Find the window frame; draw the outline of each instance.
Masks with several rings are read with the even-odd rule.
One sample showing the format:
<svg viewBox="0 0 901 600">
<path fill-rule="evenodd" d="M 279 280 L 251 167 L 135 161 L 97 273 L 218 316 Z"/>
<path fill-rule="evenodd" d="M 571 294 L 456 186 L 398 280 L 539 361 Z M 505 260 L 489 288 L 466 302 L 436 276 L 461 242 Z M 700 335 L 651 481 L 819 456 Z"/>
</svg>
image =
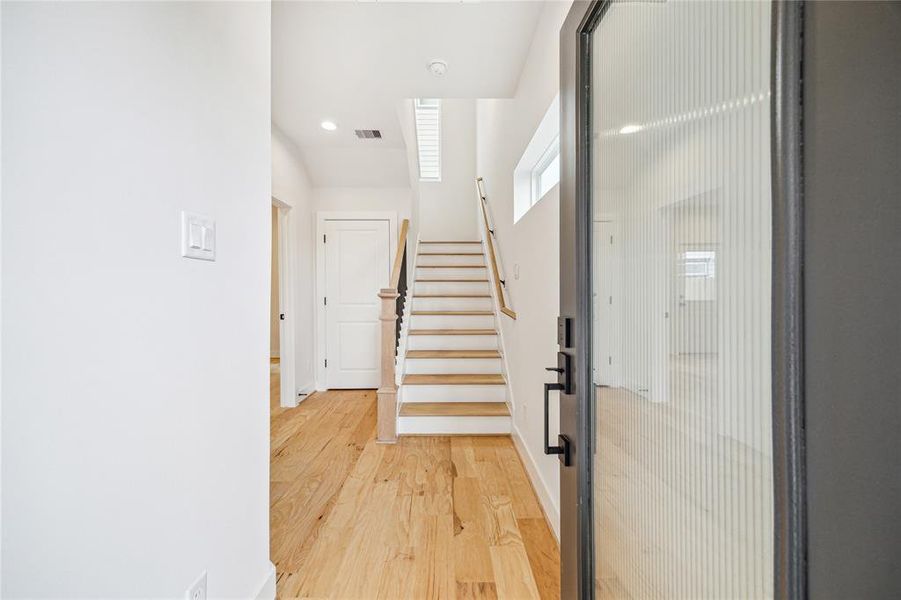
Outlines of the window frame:
<svg viewBox="0 0 901 600">
<path fill-rule="evenodd" d="M 413 101 L 413 117 L 417 148 L 417 165 L 419 176 L 419 182 L 442 182 L 441 142 L 442 138 L 441 99 L 435 98 L 415 98 Z M 436 125 L 435 131 L 436 143 L 435 149 L 437 154 L 436 176 L 423 176 L 422 153 L 422 147 L 420 135 L 420 127 L 419 120 L 420 110 L 427 111 L 435 113 Z"/>
<path fill-rule="evenodd" d="M 542 178 L 554 161 L 559 159 L 560 153 L 560 137 L 558 133 L 532 168 L 530 173 L 531 189 L 529 209 L 534 206 L 555 186 L 559 184 L 560 178 L 559 160 L 558 163 L 556 181 L 542 193 L 541 188 L 541 182 Z"/>
</svg>

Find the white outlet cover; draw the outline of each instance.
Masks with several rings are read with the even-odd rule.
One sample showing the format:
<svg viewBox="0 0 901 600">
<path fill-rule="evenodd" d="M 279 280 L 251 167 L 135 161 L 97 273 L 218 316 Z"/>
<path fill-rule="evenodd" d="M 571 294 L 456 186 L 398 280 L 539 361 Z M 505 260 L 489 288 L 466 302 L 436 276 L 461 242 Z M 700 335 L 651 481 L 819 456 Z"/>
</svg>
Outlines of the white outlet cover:
<svg viewBox="0 0 901 600">
<path fill-rule="evenodd" d="M 192 585 L 187 589 L 185 596 L 186 600 L 207 600 L 207 573 L 205 570 Z"/>
<path fill-rule="evenodd" d="M 185 211 L 181 211 L 181 248 L 183 257 L 211 261 L 215 261 L 216 239 L 216 223 L 211 217 Z"/>
</svg>

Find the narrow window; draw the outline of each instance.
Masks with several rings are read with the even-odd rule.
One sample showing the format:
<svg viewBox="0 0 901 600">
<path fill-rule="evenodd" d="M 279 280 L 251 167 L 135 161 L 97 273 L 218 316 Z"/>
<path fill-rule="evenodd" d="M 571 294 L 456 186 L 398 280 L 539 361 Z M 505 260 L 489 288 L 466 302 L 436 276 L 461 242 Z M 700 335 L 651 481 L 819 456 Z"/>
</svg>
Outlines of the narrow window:
<svg viewBox="0 0 901 600">
<path fill-rule="evenodd" d="M 551 188 L 559 182 L 560 174 L 559 137 L 557 137 L 546 150 L 534 167 L 532 173 L 532 192 L 530 205 L 534 206 Z"/>
<path fill-rule="evenodd" d="M 440 99 L 416 99 L 414 102 L 420 181 L 441 181 L 440 156 Z"/>
</svg>

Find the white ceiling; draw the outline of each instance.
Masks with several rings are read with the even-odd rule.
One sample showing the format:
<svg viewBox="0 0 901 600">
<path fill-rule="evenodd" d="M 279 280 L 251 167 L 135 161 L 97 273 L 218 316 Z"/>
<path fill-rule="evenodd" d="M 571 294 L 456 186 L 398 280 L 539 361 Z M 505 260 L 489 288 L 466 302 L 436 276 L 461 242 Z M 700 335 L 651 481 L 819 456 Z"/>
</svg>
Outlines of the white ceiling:
<svg viewBox="0 0 901 600">
<path fill-rule="evenodd" d="M 398 102 L 403 98 L 426 97 L 449 98 L 492 98 L 513 96 L 543 4 L 535 1 L 501 2 L 335 2 L 277 1 L 272 3 L 272 106 L 274 122 L 300 149 L 314 186 L 350 186 L 401 187 L 409 184 L 405 147 L 397 115 Z M 432 58 L 448 62 L 447 75 L 437 79 L 426 68 Z M 362 140 L 355 138 L 353 129 L 380 129 L 383 140 Z M 328 118 L 340 126 L 332 133 L 321 129 L 319 123 Z"/>
</svg>

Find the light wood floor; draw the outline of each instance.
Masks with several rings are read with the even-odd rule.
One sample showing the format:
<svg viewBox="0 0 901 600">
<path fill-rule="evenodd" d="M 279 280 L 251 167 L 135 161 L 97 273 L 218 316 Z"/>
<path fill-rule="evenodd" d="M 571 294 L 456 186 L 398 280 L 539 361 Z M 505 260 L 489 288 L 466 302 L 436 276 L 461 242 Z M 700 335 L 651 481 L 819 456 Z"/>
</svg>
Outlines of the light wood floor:
<svg viewBox="0 0 901 600">
<path fill-rule="evenodd" d="M 514 446 L 508 437 L 402 437 L 396 445 L 375 444 L 376 398 L 374 391 L 339 391 L 315 394 L 293 410 L 278 407 L 278 368 L 272 374 L 270 553 L 278 571 L 278 598 L 402 599 L 559 598 L 559 552 Z"/>
</svg>

